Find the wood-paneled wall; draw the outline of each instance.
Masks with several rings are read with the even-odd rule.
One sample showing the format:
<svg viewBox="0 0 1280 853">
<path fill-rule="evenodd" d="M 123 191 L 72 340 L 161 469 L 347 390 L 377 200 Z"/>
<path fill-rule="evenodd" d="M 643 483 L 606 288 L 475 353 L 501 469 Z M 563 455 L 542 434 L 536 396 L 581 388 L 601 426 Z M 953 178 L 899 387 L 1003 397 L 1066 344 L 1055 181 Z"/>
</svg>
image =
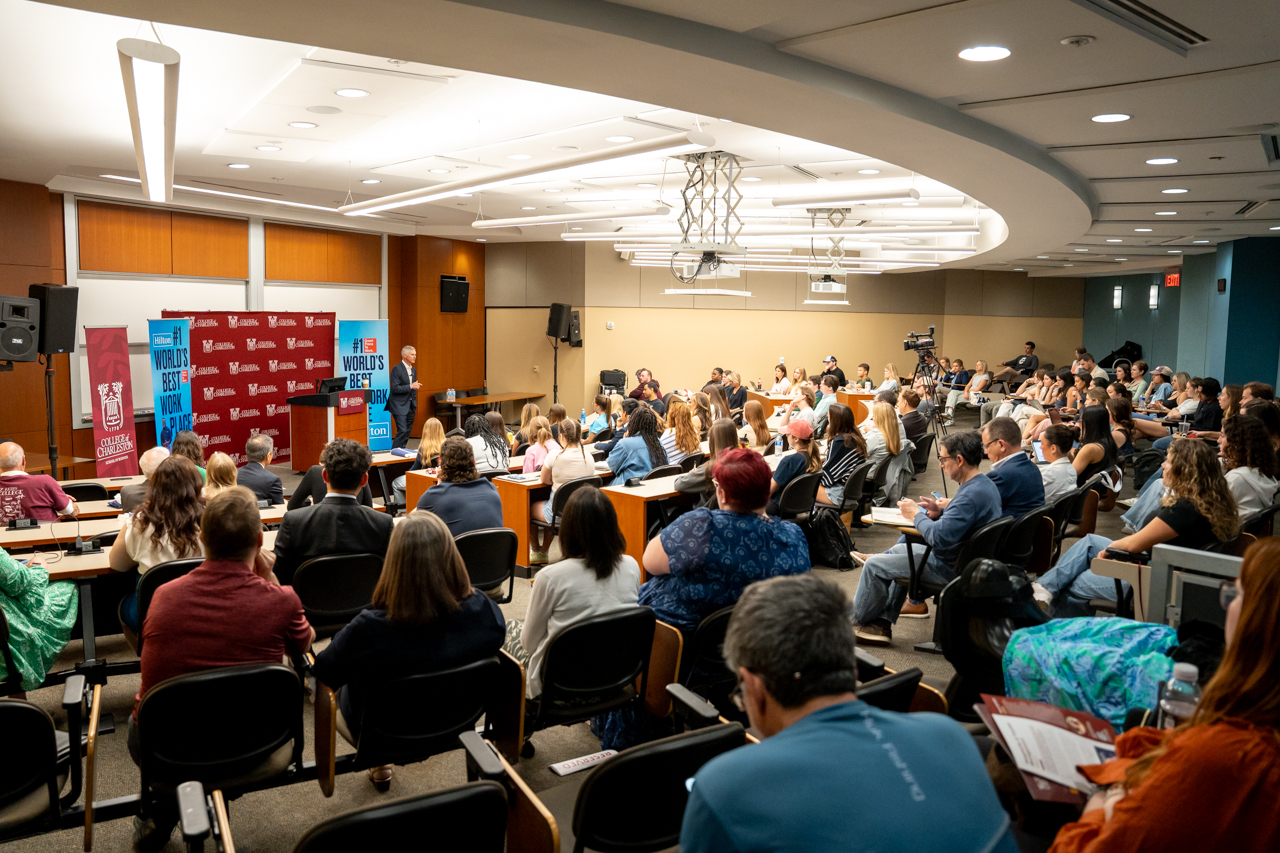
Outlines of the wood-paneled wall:
<svg viewBox="0 0 1280 853">
<path fill-rule="evenodd" d="M 199 214 L 155 208 L 88 201 L 80 201 L 77 206 L 80 260 L 80 269 L 89 271 L 248 279 L 248 222 L 244 219 Z"/>
<path fill-rule="evenodd" d="M 297 226 L 268 222 L 265 226 L 265 275 L 267 280 L 286 281 L 309 281 L 330 283 L 381 284 L 381 235 Z"/>
</svg>

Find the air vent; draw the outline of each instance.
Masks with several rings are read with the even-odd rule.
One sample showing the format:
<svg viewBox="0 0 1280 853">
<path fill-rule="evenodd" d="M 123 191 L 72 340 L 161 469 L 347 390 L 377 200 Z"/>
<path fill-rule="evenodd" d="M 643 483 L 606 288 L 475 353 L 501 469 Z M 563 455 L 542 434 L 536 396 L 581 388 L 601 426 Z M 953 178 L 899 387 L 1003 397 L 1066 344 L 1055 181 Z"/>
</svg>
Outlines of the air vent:
<svg viewBox="0 0 1280 853">
<path fill-rule="evenodd" d="M 1126 28 L 1184 56 L 1189 48 L 1202 45 L 1210 41 L 1207 37 L 1137 0 L 1073 0 L 1076 4 L 1110 19 Z"/>
<path fill-rule="evenodd" d="M 823 180 L 820 176 L 800 166 L 787 165 L 786 168 L 806 179 L 817 182 Z"/>
<path fill-rule="evenodd" d="M 1273 163 L 1280 162 L 1280 136 L 1265 134 L 1260 137 L 1268 163 Z"/>
<path fill-rule="evenodd" d="M 1266 206 L 1271 203 L 1269 200 L 1264 200 L 1260 201 L 1252 201 L 1247 203 L 1235 212 L 1235 215 L 1248 217 L 1260 212 Z"/>
</svg>

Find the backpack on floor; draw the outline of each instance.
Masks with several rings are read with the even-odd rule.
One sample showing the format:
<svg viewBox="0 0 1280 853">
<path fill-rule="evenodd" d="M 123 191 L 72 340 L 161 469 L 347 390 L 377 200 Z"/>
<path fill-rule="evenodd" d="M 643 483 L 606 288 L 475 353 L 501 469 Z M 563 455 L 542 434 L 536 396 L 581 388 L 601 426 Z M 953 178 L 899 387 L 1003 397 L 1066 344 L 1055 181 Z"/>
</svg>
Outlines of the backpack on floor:
<svg viewBox="0 0 1280 853">
<path fill-rule="evenodd" d="M 802 526 L 808 543 L 811 565 L 820 565 L 844 571 L 852 570 L 854 566 L 850 553 L 855 547 L 848 530 L 835 509 L 820 507 L 816 507 L 811 513 L 807 524 Z"/>
<path fill-rule="evenodd" d="M 1132 463 L 1135 490 L 1140 490 L 1155 472 L 1159 471 L 1168 451 L 1153 448 L 1142 451 L 1134 456 Z"/>
</svg>

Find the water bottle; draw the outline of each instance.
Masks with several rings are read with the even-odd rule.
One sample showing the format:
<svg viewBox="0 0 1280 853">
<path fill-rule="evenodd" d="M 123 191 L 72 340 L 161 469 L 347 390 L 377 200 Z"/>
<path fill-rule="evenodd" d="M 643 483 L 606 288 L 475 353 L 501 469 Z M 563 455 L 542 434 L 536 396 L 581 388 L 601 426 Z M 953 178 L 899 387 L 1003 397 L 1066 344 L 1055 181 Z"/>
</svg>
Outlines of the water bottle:
<svg viewBox="0 0 1280 853">
<path fill-rule="evenodd" d="M 586 425 L 586 421 L 585 408 L 582 407 L 580 417 L 580 424 L 584 426 Z"/>
<path fill-rule="evenodd" d="M 1193 715 L 1202 695 L 1198 682 L 1198 668 L 1192 663 L 1175 663 L 1172 677 L 1165 685 L 1164 694 L 1159 706 L 1157 727 L 1161 729 L 1172 729 L 1190 719 Z"/>
<path fill-rule="evenodd" d="M 775 454 L 780 454 L 784 452 L 786 448 L 785 437 L 780 433 L 775 440 Z"/>
<path fill-rule="evenodd" d="M 447 391 L 447 401 L 453 403 L 456 399 L 456 394 L 455 389 L 449 388 Z"/>
</svg>

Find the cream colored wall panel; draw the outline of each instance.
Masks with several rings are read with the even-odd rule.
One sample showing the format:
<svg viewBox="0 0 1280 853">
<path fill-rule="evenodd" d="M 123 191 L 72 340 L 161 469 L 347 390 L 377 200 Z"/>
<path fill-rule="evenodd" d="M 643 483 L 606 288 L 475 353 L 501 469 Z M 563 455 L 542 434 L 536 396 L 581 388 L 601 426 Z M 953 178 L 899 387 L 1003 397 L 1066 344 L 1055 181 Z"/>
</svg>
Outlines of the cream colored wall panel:
<svg viewBox="0 0 1280 853">
<path fill-rule="evenodd" d="M 1012 272 L 990 271 L 982 271 L 982 314 L 992 317 L 997 316 L 1027 317 L 1033 314 L 1033 283 L 1025 275 Z"/>
<path fill-rule="evenodd" d="M 525 308 L 491 308 L 486 311 L 487 330 L 486 341 L 486 385 L 492 393 L 542 391 L 546 397 L 535 401 L 545 415 L 552 402 L 553 380 L 553 349 L 546 335 L 547 311 L 545 307 Z M 574 348 L 562 343 L 559 348 L 559 377 L 560 401 L 575 415 L 585 405 L 583 395 L 583 368 L 585 348 Z M 504 404 L 504 414 L 510 421 L 513 404 Z"/>
<path fill-rule="evenodd" d="M 796 306 L 796 281 L 799 274 L 792 272 L 745 271 L 743 275 L 747 289 L 754 295 L 746 301 L 746 308 L 752 310 L 794 310 Z"/>
<path fill-rule="evenodd" d="M 970 314 L 982 314 L 982 272 L 977 270 L 962 270 L 950 269 L 945 271 L 945 299 L 944 310 L 947 315 Z"/>
<path fill-rule="evenodd" d="M 621 255 L 612 249 L 612 244 L 600 242 L 585 243 L 584 263 L 585 273 L 585 305 L 597 306 L 640 307 L 640 291 L 641 269 L 622 259 Z"/>
<path fill-rule="evenodd" d="M 585 296 L 583 256 L 584 248 L 581 243 L 545 242 L 527 243 L 527 283 L 526 306 L 544 306 L 557 302 L 581 305 Z"/>
<path fill-rule="evenodd" d="M 1022 353 L 1025 341 L 1032 340 L 1037 344 L 1037 353 L 1042 363 L 1052 363 L 1058 367 L 1070 364 L 1074 348 L 1079 345 L 1083 334 L 1083 320 L 1078 318 L 1014 317 L 987 317 L 967 315 L 947 316 L 945 327 L 945 341 L 941 353 L 950 357 L 961 357 L 971 369 L 976 359 L 984 359 L 991 366 L 1014 358 Z"/>
<path fill-rule="evenodd" d="M 1048 278 L 1031 279 L 1033 286 L 1033 316 L 1046 317 L 1082 318 L 1084 302 L 1084 279 Z"/>
<path fill-rule="evenodd" d="M 531 244 L 523 243 L 497 243 L 485 245 L 485 298 L 487 307 L 525 306 L 527 297 L 527 247 Z"/>
</svg>

